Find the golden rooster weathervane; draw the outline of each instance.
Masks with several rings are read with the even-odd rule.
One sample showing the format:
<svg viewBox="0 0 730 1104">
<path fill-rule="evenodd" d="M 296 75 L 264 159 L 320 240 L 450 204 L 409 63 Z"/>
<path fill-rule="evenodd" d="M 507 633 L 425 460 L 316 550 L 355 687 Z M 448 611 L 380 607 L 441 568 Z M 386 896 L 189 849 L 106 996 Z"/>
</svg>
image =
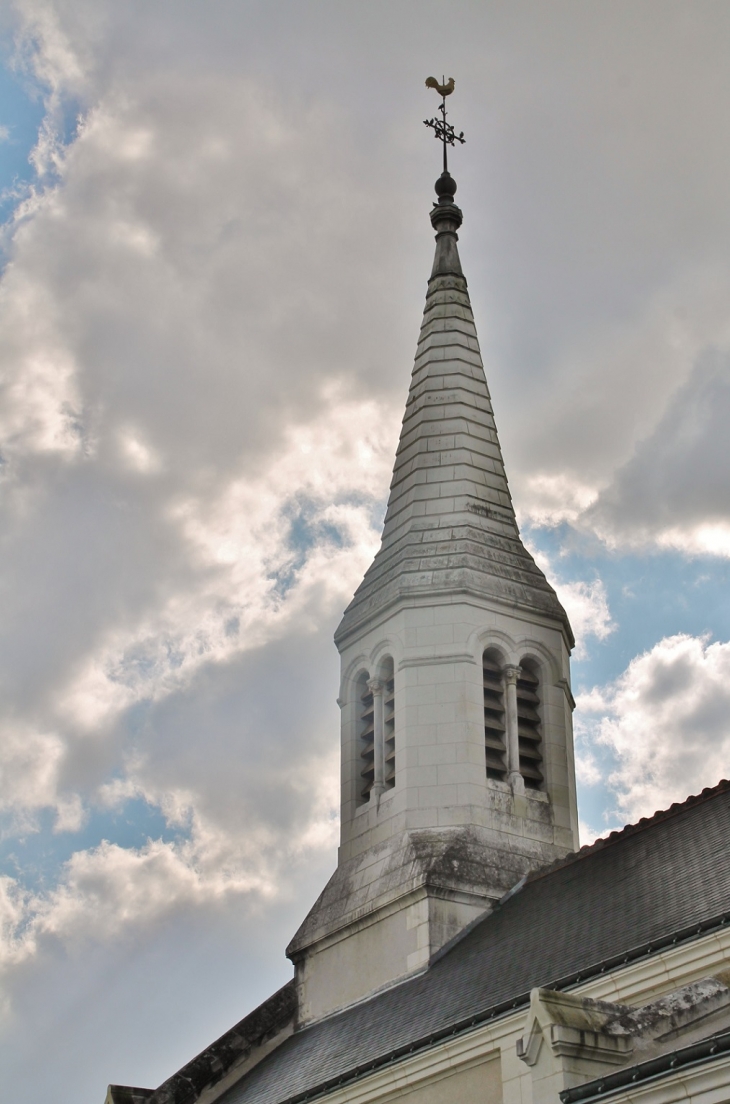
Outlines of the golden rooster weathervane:
<svg viewBox="0 0 730 1104">
<path fill-rule="evenodd" d="M 429 76 L 424 84 L 429 88 L 433 88 L 442 96 L 442 103 L 438 109 L 441 113 L 441 118 L 435 117 L 429 120 L 424 120 L 424 124 L 434 130 L 435 137 L 443 143 L 443 172 L 448 173 L 447 160 L 447 145 L 453 145 L 457 142 L 464 144 L 465 140 L 462 131 L 457 136 L 453 126 L 446 122 L 446 97 L 453 93 L 455 85 L 454 77 L 450 77 L 448 83 L 443 76 L 440 84 L 435 77 Z"/>
</svg>

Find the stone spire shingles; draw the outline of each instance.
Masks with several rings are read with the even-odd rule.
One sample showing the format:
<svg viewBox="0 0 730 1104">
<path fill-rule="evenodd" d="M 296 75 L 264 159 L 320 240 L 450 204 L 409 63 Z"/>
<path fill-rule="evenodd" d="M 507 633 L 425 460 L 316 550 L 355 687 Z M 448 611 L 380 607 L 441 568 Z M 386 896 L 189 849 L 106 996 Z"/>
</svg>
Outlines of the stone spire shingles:
<svg viewBox="0 0 730 1104">
<path fill-rule="evenodd" d="M 453 198 L 457 186 L 447 172 L 435 184 L 439 199 L 430 214 L 438 242 L 392 479 L 381 546 L 345 614 L 335 637 L 339 642 L 364 621 L 402 598 L 467 592 L 563 622 L 571 644 L 572 636 L 567 618 L 553 590 L 520 539 L 501 452 L 465 278 L 461 268 L 457 244 L 462 215 Z"/>
</svg>

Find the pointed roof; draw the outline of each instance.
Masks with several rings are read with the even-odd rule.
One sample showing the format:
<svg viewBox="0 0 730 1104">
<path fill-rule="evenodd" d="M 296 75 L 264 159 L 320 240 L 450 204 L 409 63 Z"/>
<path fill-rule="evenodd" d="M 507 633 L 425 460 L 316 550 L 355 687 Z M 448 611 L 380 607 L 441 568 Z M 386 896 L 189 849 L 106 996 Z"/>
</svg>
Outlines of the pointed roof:
<svg viewBox="0 0 730 1104">
<path fill-rule="evenodd" d="M 436 234 L 436 251 L 391 485 L 381 547 L 344 615 L 335 637 L 337 643 L 398 599 L 467 592 L 560 621 L 572 646 L 573 638 L 568 619 L 554 591 L 521 541 L 510 495 L 465 278 L 462 272 L 457 243 L 462 214 L 453 198 L 457 184 L 446 171 L 435 185 L 439 198 L 430 215 Z"/>
</svg>

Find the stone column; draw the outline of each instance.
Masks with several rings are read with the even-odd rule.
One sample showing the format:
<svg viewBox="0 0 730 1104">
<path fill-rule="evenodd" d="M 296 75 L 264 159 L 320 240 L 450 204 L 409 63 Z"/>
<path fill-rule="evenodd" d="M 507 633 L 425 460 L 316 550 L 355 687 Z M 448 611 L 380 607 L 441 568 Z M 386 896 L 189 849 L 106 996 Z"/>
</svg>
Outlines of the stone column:
<svg viewBox="0 0 730 1104">
<path fill-rule="evenodd" d="M 373 695 L 374 713 L 374 779 L 372 793 L 377 805 L 385 789 L 384 777 L 384 682 L 379 679 L 370 679 L 367 684 L 370 691 Z"/>
<path fill-rule="evenodd" d="M 508 759 L 509 781 L 514 793 L 524 794 L 524 780 L 520 772 L 519 757 L 519 742 L 516 686 L 521 673 L 521 667 L 511 665 L 505 667 L 502 672 L 505 686 L 505 706 L 507 755 Z"/>
</svg>

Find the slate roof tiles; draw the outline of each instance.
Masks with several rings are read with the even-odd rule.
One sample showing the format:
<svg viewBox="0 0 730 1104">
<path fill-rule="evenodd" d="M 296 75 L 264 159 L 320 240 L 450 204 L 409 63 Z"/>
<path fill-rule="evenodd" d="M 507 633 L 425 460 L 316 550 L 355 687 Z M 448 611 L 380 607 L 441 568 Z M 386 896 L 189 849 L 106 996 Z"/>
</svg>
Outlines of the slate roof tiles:
<svg viewBox="0 0 730 1104">
<path fill-rule="evenodd" d="M 730 833 L 730 782 L 718 786 L 611 836 L 527 877 L 524 885 L 444 952 L 423 974 L 295 1034 L 225 1094 L 223 1104 L 277 1104 L 305 1098 L 389 1060 L 392 1055 L 430 1044 L 435 1038 L 527 1002 L 531 987 L 559 987 L 682 938 L 692 937 L 730 919 L 730 864 L 726 855 Z"/>
</svg>

